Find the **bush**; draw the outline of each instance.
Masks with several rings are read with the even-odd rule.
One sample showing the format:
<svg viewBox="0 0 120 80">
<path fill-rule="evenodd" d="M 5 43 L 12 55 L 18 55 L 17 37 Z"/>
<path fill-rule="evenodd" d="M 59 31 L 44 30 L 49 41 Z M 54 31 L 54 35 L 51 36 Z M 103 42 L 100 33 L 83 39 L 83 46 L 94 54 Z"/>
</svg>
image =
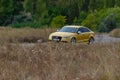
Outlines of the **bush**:
<svg viewBox="0 0 120 80">
<path fill-rule="evenodd" d="M 78 18 L 76 17 L 74 18 L 73 23 L 76 25 L 80 25 L 83 20 L 87 17 L 87 13 L 83 11 L 81 11 Z"/>
<path fill-rule="evenodd" d="M 105 20 L 104 24 L 106 24 L 106 26 L 108 29 L 108 31 L 106 32 L 108 32 L 117 27 L 118 26 L 120 26 L 120 8 L 118 7 L 115 8 L 111 8 L 105 9 L 100 10 L 100 11 L 89 14 L 85 20 L 83 20 L 81 24 L 85 26 L 87 26 L 91 29 L 94 30 L 94 29 L 98 31 L 99 31 L 99 26 L 102 24 L 100 23 L 104 23 L 100 21 L 104 18 Z"/>
<path fill-rule="evenodd" d="M 66 22 L 66 16 L 62 16 L 60 15 L 55 17 L 54 17 L 51 23 L 51 27 L 58 28 L 62 27 L 62 25 L 63 27 Z"/>
<path fill-rule="evenodd" d="M 109 32 L 115 28 L 116 28 L 116 22 L 114 14 L 112 14 L 108 15 L 105 19 L 102 20 L 99 26 L 99 27 L 98 31 L 101 32 Z"/>
<path fill-rule="evenodd" d="M 116 29 L 116 20 L 114 14 L 111 13 L 111 14 L 106 17 L 105 23 L 107 28 L 107 32 L 108 32 L 114 29 L 115 27 Z"/>
<path fill-rule="evenodd" d="M 42 26 L 40 22 L 23 22 L 21 23 L 16 23 L 9 25 L 13 28 L 22 28 L 26 27 L 37 28 L 43 28 L 43 24 Z"/>
<path fill-rule="evenodd" d="M 119 29 L 115 29 L 110 32 L 109 35 L 113 37 L 120 37 L 120 27 Z"/>
<path fill-rule="evenodd" d="M 85 20 L 81 23 L 83 26 L 86 26 L 92 30 L 96 31 L 97 27 L 97 22 L 98 24 L 97 20 L 98 21 L 96 17 L 96 14 L 91 14 L 93 13 L 89 14 Z"/>
<path fill-rule="evenodd" d="M 102 22 L 99 26 L 99 27 L 98 31 L 101 32 L 106 32 L 107 30 L 106 24 L 105 24 Z"/>
</svg>

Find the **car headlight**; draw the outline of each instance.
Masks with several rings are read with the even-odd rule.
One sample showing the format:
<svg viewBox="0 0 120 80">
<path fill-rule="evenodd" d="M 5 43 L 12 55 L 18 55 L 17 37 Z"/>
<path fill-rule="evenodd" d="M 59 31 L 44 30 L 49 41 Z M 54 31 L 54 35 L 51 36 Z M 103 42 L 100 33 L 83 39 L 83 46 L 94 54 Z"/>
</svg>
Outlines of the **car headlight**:
<svg viewBox="0 0 120 80">
<path fill-rule="evenodd" d="M 70 36 L 65 36 L 62 38 L 70 38 Z"/>
</svg>

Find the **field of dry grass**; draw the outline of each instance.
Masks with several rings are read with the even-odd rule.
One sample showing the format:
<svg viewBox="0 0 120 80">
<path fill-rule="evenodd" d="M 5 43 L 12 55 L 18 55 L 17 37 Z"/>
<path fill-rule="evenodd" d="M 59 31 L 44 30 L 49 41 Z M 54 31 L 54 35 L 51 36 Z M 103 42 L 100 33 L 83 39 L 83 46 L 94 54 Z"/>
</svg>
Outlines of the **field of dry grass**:
<svg viewBox="0 0 120 80">
<path fill-rule="evenodd" d="M 33 29 L 27 28 L 21 29 L 1 28 L 0 29 L 0 80 L 120 80 L 120 42 L 110 43 L 96 43 L 92 45 L 82 44 L 78 43 L 73 45 L 74 44 L 60 43 L 49 42 L 41 43 L 37 43 L 33 44 L 36 46 L 29 46 L 29 47 L 21 45 L 20 41 L 21 42 L 35 42 L 39 39 L 44 39 L 42 40 L 46 41 L 48 36 L 51 32 L 55 31 L 55 29 Z"/>
<path fill-rule="evenodd" d="M 96 44 L 92 45 L 82 44 L 73 44 L 75 45 L 64 43 L 53 43 L 49 42 L 45 44 L 40 44 L 36 43 L 35 46 L 31 47 L 24 47 L 18 44 L 15 45 L 11 44 L 2 45 L 0 48 L 0 79 L 3 80 L 120 80 L 120 41 L 119 43 L 103 44 Z"/>
<path fill-rule="evenodd" d="M 40 40 L 47 41 L 48 39 L 48 35 L 52 32 L 57 30 L 55 29 L 48 29 L 50 28 L 46 29 L 40 29 L 26 28 L 17 29 L 13 28 L 7 28 L 1 27 L 0 30 L 0 44 L 2 44 L 8 42 L 9 43 L 10 42 L 15 43 L 19 42 L 17 43 L 22 42 L 37 42 L 37 40 L 42 39 Z"/>
</svg>

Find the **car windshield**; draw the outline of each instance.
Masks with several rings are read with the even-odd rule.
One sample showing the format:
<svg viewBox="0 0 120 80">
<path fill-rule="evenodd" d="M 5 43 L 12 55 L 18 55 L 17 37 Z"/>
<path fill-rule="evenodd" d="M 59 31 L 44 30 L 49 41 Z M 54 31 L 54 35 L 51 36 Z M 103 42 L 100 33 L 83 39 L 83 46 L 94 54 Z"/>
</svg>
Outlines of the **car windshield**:
<svg viewBox="0 0 120 80">
<path fill-rule="evenodd" d="M 77 30 L 77 28 L 71 27 L 64 27 L 60 29 L 59 32 L 66 32 L 75 33 Z"/>
</svg>

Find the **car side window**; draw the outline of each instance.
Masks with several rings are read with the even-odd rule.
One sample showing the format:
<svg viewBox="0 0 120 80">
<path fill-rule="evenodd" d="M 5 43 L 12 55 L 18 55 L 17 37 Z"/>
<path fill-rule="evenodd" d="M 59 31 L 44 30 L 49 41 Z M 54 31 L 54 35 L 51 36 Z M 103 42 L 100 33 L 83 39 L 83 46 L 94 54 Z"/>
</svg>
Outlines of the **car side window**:
<svg viewBox="0 0 120 80">
<path fill-rule="evenodd" d="M 80 28 L 77 30 L 83 33 L 83 28 Z"/>
<path fill-rule="evenodd" d="M 86 28 L 80 28 L 77 30 L 83 32 L 81 33 L 87 32 L 91 32 Z"/>
</svg>

